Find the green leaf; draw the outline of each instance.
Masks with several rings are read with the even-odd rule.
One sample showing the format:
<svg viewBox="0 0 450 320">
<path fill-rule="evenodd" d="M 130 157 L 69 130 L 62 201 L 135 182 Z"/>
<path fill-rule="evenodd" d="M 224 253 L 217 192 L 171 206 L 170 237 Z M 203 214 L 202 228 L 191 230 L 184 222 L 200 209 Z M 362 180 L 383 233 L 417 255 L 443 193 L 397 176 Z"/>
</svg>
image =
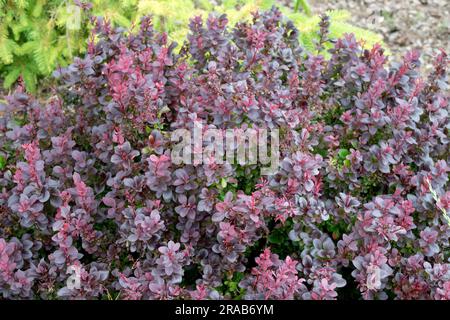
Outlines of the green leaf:
<svg viewBox="0 0 450 320">
<path fill-rule="evenodd" d="M 14 60 L 13 51 L 15 47 L 15 43 L 13 40 L 7 39 L 1 39 L 0 37 L 0 62 L 2 62 L 5 64 L 9 64 L 13 62 Z"/>
<path fill-rule="evenodd" d="M 3 85 L 4 85 L 5 88 L 10 88 L 12 84 L 16 82 L 16 81 L 20 75 L 20 71 L 22 71 L 18 68 L 14 68 L 5 76 Z"/>
<path fill-rule="evenodd" d="M 347 168 L 351 167 L 351 164 L 350 160 L 346 159 L 344 161 L 344 166 L 349 167 Z"/>
<path fill-rule="evenodd" d="M 0 155 L 0 170 L 3 170 L 6 166 L 6 161 L 5 157 L 4 157 Z"/>
<path fill-rule="evenodd" d="M 345 149 L 340 149 L 338 152 L 338 156 L 341 160 L 345 160 L 348 155 L 350 154 L 349 150 Z"/>
<path fill-rule="evenodd" d="M 277 232 L 275 232 L 270 235 L 269 234 L 268 240 L 270 243 L 277 244 L 282 244 L 284 239 L 282 234 Z"/>
<path fill-rule="evenodd" d="M 227 180 L 224 178 L 221 179 L 221 184 L 222 188 L 226 188 L 227 186 Z"/>
<path fill-rule="evenodd" d="M 28 69 L 24 69 L 22 73 L 23 81 L 24 79 L 25 86 L 27 90 L 28 91 L 32 93 L 36 92 L 37 77 L 35 73 Z"/>
<path fill-rule="evenodd" d="M 296 2 L 294 8 L 294 12 L 298 12 L 298 9 L 301 7 L 303 11 L 304 11 L 306 15 L 311 16 L 311 10 L 310 5 L 309 5 L 307 0 L 296 0 Z"/>
</svg>

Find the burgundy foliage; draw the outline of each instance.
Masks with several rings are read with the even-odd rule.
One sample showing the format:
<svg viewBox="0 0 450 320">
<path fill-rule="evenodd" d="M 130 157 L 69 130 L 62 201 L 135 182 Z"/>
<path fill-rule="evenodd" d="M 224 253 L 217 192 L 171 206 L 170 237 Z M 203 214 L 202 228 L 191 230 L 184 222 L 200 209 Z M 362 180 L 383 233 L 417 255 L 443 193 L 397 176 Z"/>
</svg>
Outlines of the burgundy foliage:
<svg viewBox="0 0 450 320">
<path fill-rule="evenodd" d="M 165 35 L 153 31 L 150 19 L 144 18 L 139 31 L 128 35 L 98 19 L 96 28 L 100 41 L 90 44 L 87 56 L 56 72 L 60 84 L 50 100 L 42 102 L 19 90 L 0 105 L 0 154 L 7 162 L 0 172 L 0 291 L 3 298 L 84 299 L 184 299 L 233 298 L 223 283 L 238 278 L 237 295 L 247 299 L 333 299 L 350 297 L 368 299 L 450 299 L 450 230 L 442 211 L 450 212 L 449 171 L 449 98 L 445 72 L 449 60 L 443 51 L 436 58 L 435 71 L 427 77 L 420 77 L 418 53 L 407 53 L 401 63 L 388 65 L 381 46 L 363 49 L 351 34 L 337 40 L 328 58 L 305 52 L 298 44 L 298 30 L 275 9 L 255 14 L 252 22 L 229 27 L 225 16 L 210 16 L 206 22 L 193 17 L 187 41 L 178 55 Z M 170 132 L 178 128 L 192 129 L 194 119 L 202 122 L 205 128 L 280 128 L 281 164 L 276 174 L 262 178 L 256 165 L 207 164 L 175 165 L 171 160 Z M 80 269 L 80 287 L 68 286 L 70 265 Z M 433 199 L 430 184 L 440 199 Z"/>
</svg>

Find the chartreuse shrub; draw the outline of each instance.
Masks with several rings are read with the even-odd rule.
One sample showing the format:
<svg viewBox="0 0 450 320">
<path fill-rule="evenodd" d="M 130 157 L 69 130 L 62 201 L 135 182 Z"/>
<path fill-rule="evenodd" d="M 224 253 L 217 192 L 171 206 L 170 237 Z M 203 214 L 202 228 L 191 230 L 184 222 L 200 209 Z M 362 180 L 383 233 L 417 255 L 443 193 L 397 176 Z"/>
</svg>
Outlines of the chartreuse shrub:
<svg viewBox="0 0 450 320">
<path fill-rule="evenodd" d="M 192 18 L 185 46 L 178 54 L 169 38 L 153 30 L 150 18 L 144 18 L 135 33 L 125 34 L 100 19 L 95 25 L 98 41 L 89 43 L 86 55 L 56 73 L 58 85 L 49 101 L 38 101 L 20 88 L 0 106 L 0 153 L 2 160 L 0 181 L 0 291 L 4 298 L 113 299 L 338 299 L 346 296 L 368 299 L 450 299 L 449 226 L 446 217 L 450 211 L 449 171 L 449 99 L 446 72 L 448 59 L 444 51 L 437 56 L 433 73 L 423 78 L 419 72 L 419 54 L 407 52 L 402 61 L 389 65 L 379 44 L 364 50 L 352 34 L 331 43 L 327 40 L 328 26 L 323 22 L 319 35 L 321 46 L 332 46 L 328 57 L 304 50 L 297 27 L 276 9 L 255 13 L 250 21 L 239 23 L 232 29 L 224 15 Z M 242 130 L 248 127 L 280 129 L 280 165 L 272 175 L 260 176 L 259 165 L 218 163 L 212 154 L 207 163 L 179 164 L 173 161 L 171 133 L 177 129 L 191 130 L 195 120 L 210 128 Z M 67 286 L 67 279 L 80 274 L 80 286 Z"/>
<path fill-rule="evenodd" d="M 91 26 L 90 17 L 100 16 L 110 21 L 113 26 L 121 26 L 128 29 L 134 24 L 138 24 L 141 17 L 152 13 L 155 29 L 168 33 L 169 39 L 182 44 L 188 32 L 189 17 L 199 15 L 206 19 L 209 12 L 214 10 L 220 13 L 226 13 L 232 26 L 238 21 L 251 19 L 251 13 L 259 8 L 268 9 L 274 4 L 274 0 L 228 0 L 220 1 L 220 5 L 215 5 L 209 0 L 130 0 L 123 1 L 103 0 L 82 1 L 78 0 L 0 0 L 0 74 L 3 79 L 3 87 L 8 88 L 22 77 L 27 89 L 33 93 L 36 89 L 38 79 L 49 75 L 59 65 L 64 66 L 73 61 L 73 56 L 85 53 Z M 300 30 L 300 40 L 306 49 L 315 51 L 320 18 L 286 8 L 282 8 L 283 12 L 289 16 Z M 352 26 L 346 23 L 347 16 L 344 11 L 330 12 L 330 37 L 338 37 L 346 33 L 355 33 L 358 39 L 363 39 L 370 45 L 382 39 L 372 33 Z"/>
</svg>

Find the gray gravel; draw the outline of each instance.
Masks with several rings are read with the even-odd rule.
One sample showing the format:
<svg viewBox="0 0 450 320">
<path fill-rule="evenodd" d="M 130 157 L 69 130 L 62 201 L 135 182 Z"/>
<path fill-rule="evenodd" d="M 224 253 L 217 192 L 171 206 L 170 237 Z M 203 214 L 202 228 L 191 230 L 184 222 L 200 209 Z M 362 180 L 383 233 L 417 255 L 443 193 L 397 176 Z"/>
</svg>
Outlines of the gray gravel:
<svg viewBox="0 0 450 320">
<path fill-rule="evenodd" d="M 450 54 L 450 0 L 355 0 L 351 1 L 341 0 L 310 0 L 309 2 L 315 13 L 320 13 L 332 9 L 347 9 L 351 14 L 351 21 L 354 25 L 369 29 L 378 33 L 384 37 L 385 42 L 395 57 L 401 57 L 407 50 L 414 49 L 418 49 L 422 54 L 423 67 L 427 72 L 431 67 L 432 57 L 440 47 Z"/>
</svg>

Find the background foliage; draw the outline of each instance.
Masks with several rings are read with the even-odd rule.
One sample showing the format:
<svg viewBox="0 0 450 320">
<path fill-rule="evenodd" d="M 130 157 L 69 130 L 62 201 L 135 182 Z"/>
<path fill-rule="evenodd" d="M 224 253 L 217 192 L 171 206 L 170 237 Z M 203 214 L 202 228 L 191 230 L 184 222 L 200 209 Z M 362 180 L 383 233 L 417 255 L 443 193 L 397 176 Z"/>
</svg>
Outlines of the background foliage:
<svg viewBox="0 0 450 320">
<path fill-rule="evenodd" d="M 305 9 L 296 11 L 270 0 L 223 0 L 216 6 L 209 0 L 94 0 L 87 2 L 68 0 L 0 0 L 0 73 L 5 88 L 10 88 L 21 76 L 28 90 L 35 93 L 38 80 L 49 75 L 58 66 L 65 66 L 72 61 L 73 57 L 84 53 L 92 25 L 89 21 L 91 16 L 100 16 L 110 21 L 115 26 L 121 26 L 128 29 L 138 22 L 142 16 L 150 14 L 154 15 L 154 25 L 157 30 L 167 32 L 170 39 L 181 44 L 187 33 L 189 20 L 193 15 L 199 15 L 204 18 L 212 11 L 226 13 L 231 25 L 238 21 L 249 20 L 251 12 L 259 8 L 268 9 L 275 4 L 279 5 L 283 13 L 292 20 L 300 31 L 300 41 L 307 50 L 314 50 L 319 26 L 320 16 L 311 15 L 307 5 L 298 6 Z M 354 33 L 358 39 L 363 39 L 370 46 L 377 42 L 381 42 L 381 38 L 375 34 L 347 23 L 348 13 L 344 11 L 330 11 L 330 37 L 337 38 L 346 33 Z M 73 4 L 82 9 L 79 21 L 73 10 Z"/>
</svg>

